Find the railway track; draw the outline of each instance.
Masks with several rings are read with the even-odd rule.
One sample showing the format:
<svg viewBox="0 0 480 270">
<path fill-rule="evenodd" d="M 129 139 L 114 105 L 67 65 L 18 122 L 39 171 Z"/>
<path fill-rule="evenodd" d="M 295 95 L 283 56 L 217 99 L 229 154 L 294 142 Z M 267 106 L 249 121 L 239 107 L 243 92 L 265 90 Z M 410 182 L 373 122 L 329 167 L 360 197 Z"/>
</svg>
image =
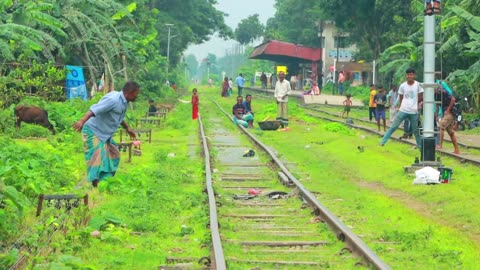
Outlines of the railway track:
<svg viewBox="0 0 480 270">
<path fill-rule="evenodd" d="M 325 120 L 327 121 L 341 123 L 357 129 L 363 130 L 363 131 L 378 135 L 380 138 L 384 134 L 379 132 L 375 129 L 377 129 L 376 124 L 362 119 L 349 117 L 353 120 L 353 123 L 347 123 L 345 118 L 342 118 L 340 114 L 331 113 L 325 110 L 320 109 L 310 106 L 298 104 L 298 106 L 306 110 L 311 111 L 310 116 Z M 443 150 L 435 150 L 443 155 L 451 157 L 463 163 L 468 163 L 476 165 L 480 165 L 480 156 L 473 154 L 467 154 L 463 152 L 459 155 L 450 152 L 442 149 Z M 409 140 L 401 139 L 398 137 L 393 136 L 389 139 L 392 140 L 410 145 L 415 147 L 416 144 L 414 140 Z M 476 150 L 480 150 L 480 147 L 473 145 L 466 144 L 458 141 L 459 146 L 464 150 L 471 149 Z M 246 89 L 262 93 L 266 94 L 265 90 L 258 89 L 254 88 L 246 88 Z M 302 97 L 303 96 L 299 95 L 293 95 L 291 96 L 301 101 Z M 445 135 L 445 143 L 450 143 L 447 135 Z M 271 95 L 271 90 L 268 90 L 267 94 L 270 93 Z M 386 127 L 389 127 L 388 122 Z"/>
<path fill-rule="evenodd" d="M 225 120 L 218 119 L 209 119 L 209 128 L 204 127 L 202 118 L 199 123 L 206 169 L 206 186 L 210 211 L 210 224 L 212 244 L 212 269 L 315 269 L 331 267 L 338 269 L 362 268 L 390 269 L 365 243 L 341 222 L 306 189 L 290 172 L 270 148 L 265 145 L 244 128 L 240 127 L 242 135 L 237 131 L 232 132 L 225 128 Z M 229 114 L 218 107 L 228 118 Z M 255 151 L 253 157 L 250 150 Z M 251 154 L 244 157 L 245 153 Z"/>
<path fill-rule="evenodd" d="M 371 122 L 356 118 L 352 118 L 353 123 L 347 123 L 345 118 L 343 118 L 339 115 L 333 114 L 329 112 L 319 109 L 303 105 L 297 105 L 305 109 L 311 111 L 310 116 L 333 122 L 341 123 L 373 134 L 377 134 L 380 138 L 384 134 L 379 132 L 375 128 L 369 127 L 373 125 Z M 473 155 L 463 153 L 459 155 L 443 150 L 435 150 L 442 154 L 453 158 L 463 163 L 469 163 L 477 165 L 480 165 L 480 157 Z M 392 136 L 389 140 L 393 140 L 414 146 L 416 145 L 415 140 L 407 140 Z M 480 150 L 480 147 L 459 143 L 459 146 L 464 149 L 471 149 Z"/>
</svg>

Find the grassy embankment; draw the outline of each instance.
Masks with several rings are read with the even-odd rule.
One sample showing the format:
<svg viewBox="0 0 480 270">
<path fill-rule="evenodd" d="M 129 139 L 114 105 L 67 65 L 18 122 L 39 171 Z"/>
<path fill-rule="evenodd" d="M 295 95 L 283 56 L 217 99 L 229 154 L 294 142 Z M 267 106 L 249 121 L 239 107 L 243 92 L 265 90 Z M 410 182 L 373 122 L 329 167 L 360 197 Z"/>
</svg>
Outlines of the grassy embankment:
<svg viewBox="0 0 480 270">
<path fill-rule="evenodd" d="M 415 156 L 419 156 L 418 150 L 413 149 L 409 146 L 391 141 L 384 147 L 377 146 L 380 140 L 378 136 L 347 128 L 341 124 L 326 122 L 307 116 L 303 110 L 295 106 L 292 99 L 289 108 L 291 132 L 265 132 L 257 129 L 252 132 L 281 154 L 282 159 L 296 164 L 289 167 L 309 190 L 320 192 L 319 199 L 383 258 L 394 269 L 450 269 L 454 268 L 477 269 L 480 226 L 478 205 L 477 176 L 480 169 L 468 164 L 463 164 L 446 157 L 442 159 L 443 164 L 454 169 L 453 181 L 449 184 L 422 186 L 412 185 L 414 177 L 403 172 L 403 167 L 411 165 Z M 274 120 L 276 113 L 273 98 L 267 99 L 255 98 L 259 94 L 252 92 L 254 96 L 253 107 L 257 121 L 268 117 Z M 232 97 L 226 100 L 218 98 L 226 110 L 230 110 L 235 101 Z M 361 152 L 357 150 L 357 146 L 363 146 L 365 151 Z"/>
</svg>

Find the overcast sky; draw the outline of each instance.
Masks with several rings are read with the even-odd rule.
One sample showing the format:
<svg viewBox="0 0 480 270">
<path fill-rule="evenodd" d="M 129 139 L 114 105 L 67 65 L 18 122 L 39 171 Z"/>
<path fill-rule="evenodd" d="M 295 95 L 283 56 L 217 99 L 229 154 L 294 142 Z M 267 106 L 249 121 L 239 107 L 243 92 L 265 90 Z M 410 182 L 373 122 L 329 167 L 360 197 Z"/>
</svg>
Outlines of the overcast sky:
<svg viewBox="0 0 480 270">
<path fill-rule="evenodd" d="M 255 14 L 259 14 L 260 22 L 265 25 L 267 19 L 274 16 L 275 12 L 274 6 L 275 0 L 217 0 L 216 8 L 228 14 L 228 15 L 225 19 L 226 24 L 234 30 L 242 19 L 245 19 L 249 16 Z M 214 54 L 218 57 L 225 55 L 225 50 L 231 48 L 236 42 L 232 40 L 228 41 L 218 38 L 215 36 L 208 41 L 199 45 L 190 46 L 185 53 L 185 55 L 194 54 L 198 60 L 205 58 L 210 53 Z"/>
</svg>

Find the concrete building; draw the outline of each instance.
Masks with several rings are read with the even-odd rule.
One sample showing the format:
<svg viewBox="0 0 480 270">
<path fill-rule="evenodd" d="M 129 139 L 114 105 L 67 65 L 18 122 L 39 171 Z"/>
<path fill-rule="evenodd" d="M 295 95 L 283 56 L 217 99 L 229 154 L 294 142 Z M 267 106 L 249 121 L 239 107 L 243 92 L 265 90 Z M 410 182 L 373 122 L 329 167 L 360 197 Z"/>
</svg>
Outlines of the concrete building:
<svg viewBox="0 0 480 270">
<path fill-rule="evenodd" d="M 367 83 L 370 81 L 372 64 L 353 65 L 350 63 L 354 60 L 353 56 L 357 49 L 355 44 L 352 44 L 349 39 L 349 33 L 339 31 L 336 27 L 334 22 L 330 21 L 321 21 L 317 23 L 318 30 L 318 36 L 320 40 L 320 46 L 323 50 L 322 61 L 323 59 L 322 68 L 324 75 L 323 85 L 330 81 L 334 82 L 337 80 L 338 72 L 342 70 L 347 71 L 347 77 L 352 85 L 359 85 Z"/>
</svg>

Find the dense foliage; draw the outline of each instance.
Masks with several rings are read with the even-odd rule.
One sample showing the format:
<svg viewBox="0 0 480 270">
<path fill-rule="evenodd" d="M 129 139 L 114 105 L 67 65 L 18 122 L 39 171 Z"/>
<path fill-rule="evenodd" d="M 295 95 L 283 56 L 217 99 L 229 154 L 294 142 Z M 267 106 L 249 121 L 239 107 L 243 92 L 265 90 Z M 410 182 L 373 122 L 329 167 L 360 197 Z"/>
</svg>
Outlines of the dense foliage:
<svg viewBox="0 0 480 270">
<path fill-rule="evenodd" d="M 417 0 L 395 1 L 363 0 L 340 0 L 336 1 L 322 0 L 318 1 L 304 0 L 276 0 L 275 6 L 276 10 L 275 16 L 267 21 L 264 39 L 277 39 L 317 47 L 319 42 L 317 34 L 322 21 L 333 21 L 339 27 L 339 31 L 349 33 L 349 41 L 356 44 L 358 49 L 355 59 L 369 61 L 377 60 L 379 64 L 379 79 L 386 84 L 403 80 L 406 66 L 412 66 L 419 70 L 423 70 L 423 1 Z M 437 16 L 437 39 L 442 43 L 437 48 L 436 69 L 442 72 L 441 79 L 447 79 L 458 95 L 471 97 L 478 109 L 480 105 L 479 39 L 480 27 L 480 5 L 478 1 L 464 0 L 456 1 L 442 1 L 443 8 L 441 16 Z M 422 72 L 419 72 L 418 80 L 422 80 Z"/>
<path fill-rule="evenodd" d="M 88 88 L 92 87 L 105 72 L 107 82 L 113 82 L 116 87 L 128 78 L 138 80 L 142 85 L 148 82 L 149 90 L 160 91 L 166 79 L 164 72 L 167 64 L 166 57 L 168 49 L 170 70 L 174 70 L 187 46 L 208 40 L 215 31 L 222 37 L 232 37 L 234 32 L 224 23 L 224 14 L 215 9 L 216 0 L 190 0 L 180 1 L 172 0 L 152 1 L 142 0 L 136 1 L 94 0 L 67 0 L 63 1 L 51 0 L 41 1 L 21 0 L 17 1 L 7 0 L 0 3 L 0 77 L 4 77 L 0 83 L 0 92 L 8 92 L 13 83 L 14 93 L 8 94 L 20 100 L 24 92 L 28 94 L 33 86 L 31 82 L 17 82 L 21 77 L 15 74 L 18 67 L 27 68 L 34 65 L 43 65 L 47 63 L 60 68 L 67 64 L 85 67 Z M 166 24 L 173 24 L 169 49 L 167 47 L 168 39 Z M 177 83 L 184 77 L 172 74 L 168 79 Z"/>
</svg>

